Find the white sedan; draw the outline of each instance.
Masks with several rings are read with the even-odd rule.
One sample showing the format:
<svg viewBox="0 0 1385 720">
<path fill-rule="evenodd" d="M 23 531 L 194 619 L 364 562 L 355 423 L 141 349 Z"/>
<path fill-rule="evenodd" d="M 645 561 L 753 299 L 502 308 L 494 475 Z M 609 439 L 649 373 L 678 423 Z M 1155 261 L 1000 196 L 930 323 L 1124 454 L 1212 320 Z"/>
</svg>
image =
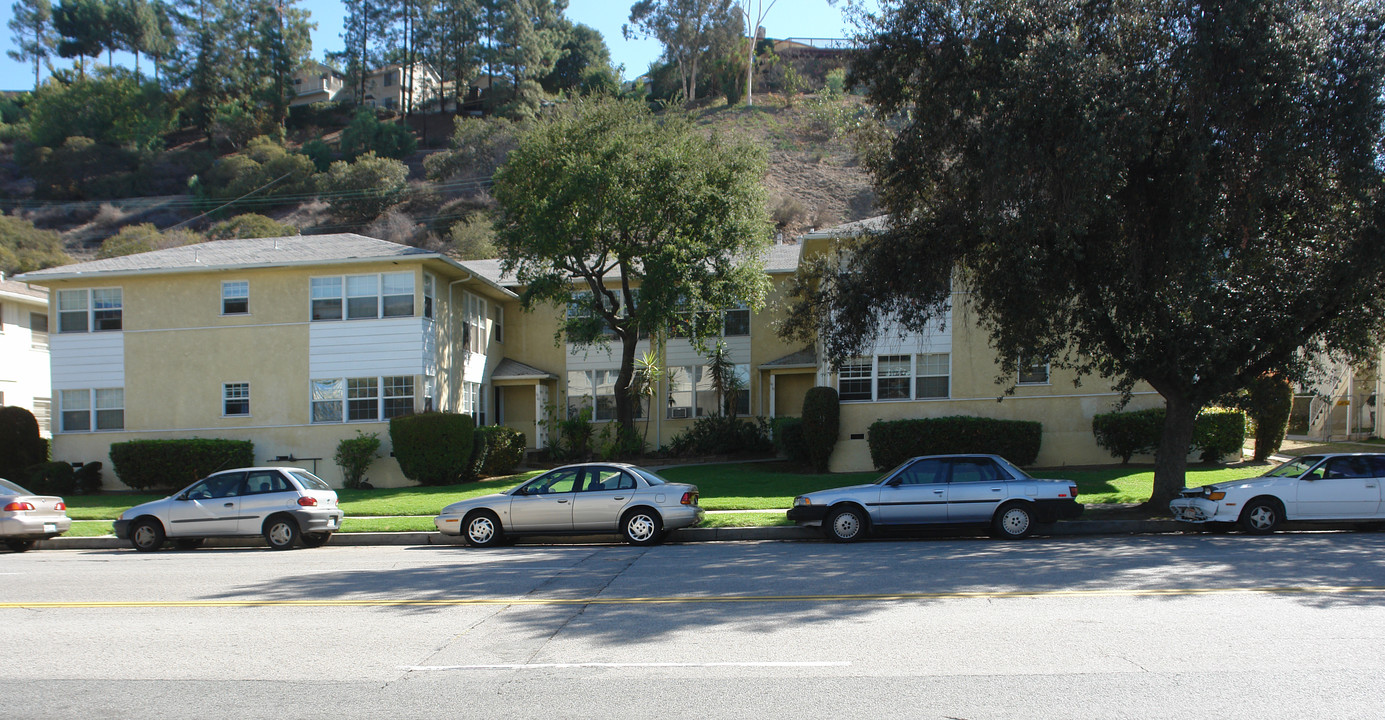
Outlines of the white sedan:
<svg viewBox="0 0 1385 720">
<path fill-rule="evenodd" d="M 1274 531 L 1286 521 L 1334 521 L 1385 520 L 1381 488 L 1385 475 L 1385 454 L 1357 453 L 1308 455 L 1297 458 L 1276 467 L 1260 477 L 1184 489 L 1169 505 L 1175 520 L 1215 527 L 1228 528 L 1235 524 L 1248 533 L 1263 534 Z"/>
</svg>

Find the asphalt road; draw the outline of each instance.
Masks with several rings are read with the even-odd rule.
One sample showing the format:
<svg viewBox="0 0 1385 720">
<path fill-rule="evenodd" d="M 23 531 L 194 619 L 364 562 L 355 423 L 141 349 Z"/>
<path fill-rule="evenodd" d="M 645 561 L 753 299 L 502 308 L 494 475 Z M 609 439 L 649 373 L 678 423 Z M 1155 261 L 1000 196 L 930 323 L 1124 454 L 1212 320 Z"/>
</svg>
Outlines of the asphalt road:
<svg viewBox="0 0 1385 720">
<path fill-rule="evenodd" d="M 516 718 L 736 717 L 1079 718 L 1379 718 L 1385 680 L 1385 538 L 1383 534 L 1301 533 L 1255 538 L 1234 535 L 1033 539 L 1015 544 L 982 539 L 887 540 L 845 546 L 811 542 L 685 544 L 642 549 L 615 545 L 525 546 L 487 550 L 452 547 L 327 547 L 313 550 L 211 549 L 183 552 L 45 550 L 0 556 L 0 690 L 7 718 L 323 717 L 342 718 L 493 717 Z"/>
</svg>

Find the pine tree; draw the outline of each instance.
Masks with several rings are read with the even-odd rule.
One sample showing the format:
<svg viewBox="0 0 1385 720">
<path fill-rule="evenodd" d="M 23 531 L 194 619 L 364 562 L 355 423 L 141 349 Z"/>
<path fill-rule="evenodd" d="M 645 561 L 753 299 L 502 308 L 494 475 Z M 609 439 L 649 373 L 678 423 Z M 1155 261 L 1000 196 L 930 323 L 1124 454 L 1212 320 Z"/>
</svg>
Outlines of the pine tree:
<svg viewBox="0 0 1385 720">
<path fill-rule="evenodd" d="M 18 62 L 33 62 L 36 91 L 40 83 L 40 67 L 55 50 L 56 40 L 52 25 L 52 8 L 49 0 L 19 0 L 12 5 L 12 18 L 7 25 L 13 31 L 12 40 L 16 49 L 8 50 L 6 55 Z"/>
</svg>

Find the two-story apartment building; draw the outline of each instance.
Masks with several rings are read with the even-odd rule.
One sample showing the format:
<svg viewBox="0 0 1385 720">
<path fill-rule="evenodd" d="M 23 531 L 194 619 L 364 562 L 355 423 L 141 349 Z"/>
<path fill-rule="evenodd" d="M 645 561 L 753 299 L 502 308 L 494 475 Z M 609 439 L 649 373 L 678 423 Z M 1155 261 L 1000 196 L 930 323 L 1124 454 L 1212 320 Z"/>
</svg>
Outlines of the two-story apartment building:
<svg viewBox="0 0 1385 720">
<path fill-rule="evenodd" d="M 340 481 L 331 458 L 339 441 L 360 432 L 379 433 L 388 456 L 388 419 L 433 408 L 484 416 L 485 389 L 503 346 L 488 339 L 498 329 L 487 309 L 516 296 L 440 254 L 358 235 L 344 234 L 211 242 L 36 271 L 23 277 L 51 289 L 52 391 L 57 399 L 52 456 L 63 461 L 108 461 L 109 444 L 129 439 L 211 437 L 252 440 L 258 462 L 293 462 Z M 406 484 L 393 458 L 385 457 L 370 467 L 369 479 L 381 485 Z"/>
<path fill-rule="evenodd" d="M 43 435 L 50 435 L 51 406 L 49 364 L 48 291 L 44 288 L 8 279 L 0 272 L 0 406 L 16 406 L 25 408 L 34 414 Z"/>
</svg>

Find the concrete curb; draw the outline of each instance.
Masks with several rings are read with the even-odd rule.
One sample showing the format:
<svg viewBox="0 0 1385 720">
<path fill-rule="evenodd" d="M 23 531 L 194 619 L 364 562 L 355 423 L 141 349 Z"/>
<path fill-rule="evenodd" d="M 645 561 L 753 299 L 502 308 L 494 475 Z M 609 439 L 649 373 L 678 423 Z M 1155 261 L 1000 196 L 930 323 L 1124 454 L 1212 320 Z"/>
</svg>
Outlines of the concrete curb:
<svg viewBox="0 0 1385 720">
<path fill-rule="evenodd" d="M 787 541 L 820 540 L 824 537 L 818 528 L 790 526 L 756 527 L 687 528 L 671 531 L 665 540 L 676 543 L 740 541 Z M 1192 530 L 1192 526 L 1172 520 L 1078 520 L 1057 523 L 1039 534 L 1048 537 L 1177 533 Z M 461 539 L 434 532 L 365 532 L 361 533 L 335 533 L 328 544 L 334 546 L 422 546 L 429 545 L 462 546 Z M 128 541 L 109 536 L 95 537 L 61 537 L 37 542 L 36 549 L 130 549 Z M 547 537 L 538 536 L 523 539 L 523 544 L 573 544 L 595 542 L 612 542 L 614 535 L 595 535 Z M 239 538 L 208 538 L 203 547 L 266 547 L 264 541 L 258 537 Z"/>
</svg>

